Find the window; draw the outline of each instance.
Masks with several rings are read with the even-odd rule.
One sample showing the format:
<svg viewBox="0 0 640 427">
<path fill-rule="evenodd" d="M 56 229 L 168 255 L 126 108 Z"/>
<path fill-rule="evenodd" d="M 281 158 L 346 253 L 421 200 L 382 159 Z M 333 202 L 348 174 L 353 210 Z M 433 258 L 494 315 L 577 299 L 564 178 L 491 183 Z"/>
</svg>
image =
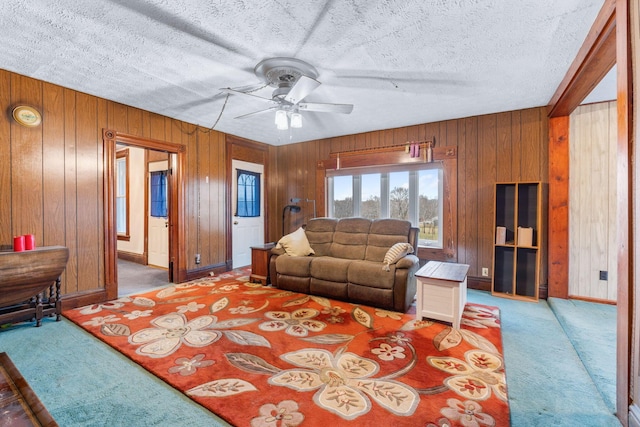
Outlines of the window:
<svg viewBox="0 0 640 427">
<path fill-rule="evenodd" d="M 151 190 L 150 201 L 150 215 L 154 217 L 168 217 L 167 200 L 167 171 L 155 171 L 150 173 L 151 184 L 150 186 Z"/>
<path fill-rule="evenodd" d="M 119 240 L 129 240 L 129 149 L 124 149 L 116 152 L 116 225 L 116 231 Z"/>
<path fill-rule="evenodd" d="M 328 187 L 329 216 L 339 218 L 358 216 L 372 219 L 379 218 L 392 218 L 409 220 L 414 226 L 419 228 L 419 245 L 424 247 L 443 248 L 442 217 L 443 219 L 443 172 L 442 163 L 434 163 L 414 165 L 404 165 L 369 168 L 356 168 L 327 171 Z"/>
<path fill-rule="evenodd" d="M 243 217 L 260 217 L 260 173 L 259 173 L 237 169 L 237 197 L 236 216 Z"/>
</svg>

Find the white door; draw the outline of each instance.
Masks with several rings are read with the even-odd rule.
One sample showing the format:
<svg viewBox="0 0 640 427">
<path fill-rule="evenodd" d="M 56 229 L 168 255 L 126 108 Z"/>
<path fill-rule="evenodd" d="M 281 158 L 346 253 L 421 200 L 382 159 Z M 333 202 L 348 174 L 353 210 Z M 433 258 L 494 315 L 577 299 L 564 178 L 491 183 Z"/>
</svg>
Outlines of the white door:
<svg viewBox="0 0 640 427">
<path fill-rule="evenodd" d="M 151 202 L 152 198 L 151 177 L 152 172 L 168 171 L 168 161 L 164 161 L 152 162 L 149 163 L 149 177 L 147 181 L 149 198 L 149 208 L 147 213 L 148 217 L 148 264 L 159 267 L 168 268 L 169 264 L 168 247 L 169 228 L 168 225 L 169 216 L 152 216 Z M 164 185 L 164 199 L 168 202 L 167 193 L 166 193 L 168 185 Z"/>
<path fill-rule="evenodd" d="M 236 160 L 232 160 L 232 250 L 233 268 L 251 265 L 251 247 L 264 244 L 264 169 L 263 165 Z M 259 205 L 254 209 L 249 206 L 254 201 Z M 239 170 L 241 179 L 239 187 L 238 183 Z M 252 187 L 253 182 L 258 186 Z M 254 187 L 255 192 L 251 192 Z M 258 196 L 258 201 L 254 200 Z"/>
</svg>

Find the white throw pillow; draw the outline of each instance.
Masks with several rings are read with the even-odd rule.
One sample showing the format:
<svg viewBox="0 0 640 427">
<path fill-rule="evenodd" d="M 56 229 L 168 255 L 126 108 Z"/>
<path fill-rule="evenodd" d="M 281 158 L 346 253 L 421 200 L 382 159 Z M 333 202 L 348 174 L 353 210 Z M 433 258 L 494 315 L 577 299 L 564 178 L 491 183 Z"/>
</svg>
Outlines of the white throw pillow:
<svg viewBox="0 0 640 427">
<path fill-rule="evenodd" d="M 315 254 L 309 243 L 303 228 L 301 227 L 293 232 L 282 237 L 278 242 L 276 246 L 278 248 L 283 248 L 288 255 L 293 256 L 305 256 Z"/>
<path fill-rule="evenodd" d="M 408 243 L 396 243 L 388 250 L 384 258 L 383 263 L 383 271 L 390 271 L 390 264 L 393 264 L 408 254 L 413 252 L 413 247 Z"/>
</svg>

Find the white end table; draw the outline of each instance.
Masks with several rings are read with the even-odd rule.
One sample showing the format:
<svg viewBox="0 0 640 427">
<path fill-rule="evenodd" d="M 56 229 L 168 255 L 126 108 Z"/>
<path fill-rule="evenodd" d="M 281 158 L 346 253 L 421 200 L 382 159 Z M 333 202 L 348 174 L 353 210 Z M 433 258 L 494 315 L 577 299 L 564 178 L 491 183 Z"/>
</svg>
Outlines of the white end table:
<svg viewBox="0 0 640 427">
<path fill-rule="evenodd" d="M 434 261 L 430 261 L 416 272 L 417 284 L 417 318 L 425 317 L 451 323 L 454 328 L 459 329 L 462 314 L 466 303 L 467 291 L 467 273 L 470 265 Z"/>
</svg>

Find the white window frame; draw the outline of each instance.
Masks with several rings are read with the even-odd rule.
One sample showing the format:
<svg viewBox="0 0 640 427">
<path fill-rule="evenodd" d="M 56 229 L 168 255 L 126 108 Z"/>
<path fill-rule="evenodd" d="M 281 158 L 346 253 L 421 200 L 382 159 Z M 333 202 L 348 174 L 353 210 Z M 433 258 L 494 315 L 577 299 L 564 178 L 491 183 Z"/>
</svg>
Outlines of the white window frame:
<svg viewBox="0 0 640 427">
<path fill-rule="evenodd" d="M 409 220 L 414 227 L 420 227 L 419 220 L 419 175 L 421 170 L 438 170 L 438 240 L 428 242 L 421 240 L 419 246 L 437 249 L 443 249 L 443 212 L 445 199 L 444 194 L 444 165 L 440 162 L 426 164 L 410 165 L 377 166 L 369 167 L 350 168 L 326 171 L 327 185 L 327 201 L 328 213 L 329 217 L 334 217 L 334 187 L 333 178 L 337 176 L 352 176 L 352 186 L 353 216 L 357 217 L 361 215 L 360 207 L 362 202 L 362 175 L 377 173 L 381 175 L 380 184 L 381 218 L 389 218 L 390 212 L 390 182 L 389 175 L 393 172 L 409 172 Z"/>
<path fill-rule="evenodd" d="M 118 200 L 121 200 L 124 205 L 124 218 L 120 218 L 118 214 L 118 209 L 116 209 L 116 229 L 117 239 L 128 241 L 130 238 L 129 215 L 129 202 L 129 149 L 124 149 L 116 151 L 115 176 L 115 189 L 116 207 L 118 204 Z M 124 222 L 124 232 L 118 230 L 119 219 Z M 120 181 L 124 177 L 124 184 Z"/>
</svg>

